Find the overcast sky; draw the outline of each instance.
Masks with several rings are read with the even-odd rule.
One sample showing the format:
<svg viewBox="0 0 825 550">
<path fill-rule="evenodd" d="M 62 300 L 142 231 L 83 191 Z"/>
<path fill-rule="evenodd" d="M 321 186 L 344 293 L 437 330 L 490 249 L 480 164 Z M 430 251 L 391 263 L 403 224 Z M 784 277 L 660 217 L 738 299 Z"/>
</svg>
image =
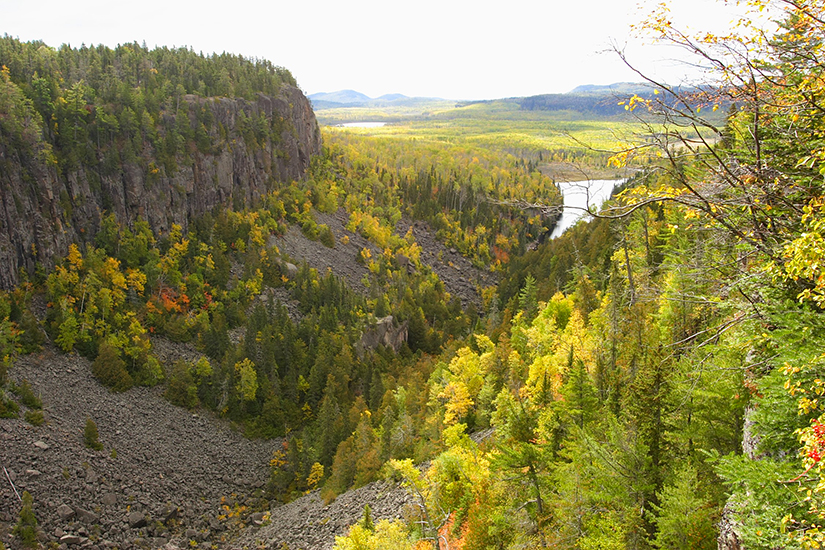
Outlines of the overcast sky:
<svg viewBox="0 0 825 550">
<path fill-rule="evenodd" d="M 146 0 L 134 3 L 111 0 L 0 0 L 0 32 L 25 40 L 39 39 L 51 46 L 104 44 L 109 46 L 136 41 L 152 46 L 189 46 L 205 54 L 225 52 L 267 59 L 290 70 L 306 93 L 353 89 L 374 97 L 389 93 L 456 99 L 488 99 L 569 91 L 578 85 L 640 80 L 609 51 L 612 43 L 626 49 L 627 55 L 640 69 L 674 84 L 683 80 L 688 68 L 672 61 L 678 53 L 662 46 L 643 45 L 630 38 L 630 26 L 655 4 L 650 0 L 507 0 L 492 3 L 475 0 L 419 0 L 401 3 L 382 0 L 255 1 L 251 0 L 213 1 Z M 671 0 L 673 19 L 695 29 L 724 30 L 735 17 L 730 6 L 715 0 Z"/>
</svg>

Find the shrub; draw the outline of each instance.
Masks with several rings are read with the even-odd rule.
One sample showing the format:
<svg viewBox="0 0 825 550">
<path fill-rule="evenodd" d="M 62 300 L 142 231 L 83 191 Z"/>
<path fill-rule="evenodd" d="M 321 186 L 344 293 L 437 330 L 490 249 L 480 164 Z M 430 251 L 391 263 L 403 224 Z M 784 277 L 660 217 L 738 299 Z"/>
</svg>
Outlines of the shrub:
<svg viewBox="0 0 825 550">
<path fill-rule="evenodd" d="M 32 409 L 42 409 L 42 400 L 36 395 L 34 393 L 29 382 L 24 379 L 18 384 L 12 385 L 12 390 L 21 400 L 24 405 Z"/>
<path fill-rule="evenodd" d="M 20 338 L 21 352 L 27 354 L 35 352 L 40 350 L 45 339 L 44 335 L 37 320 L 28 309 L 23 312 L 19 323 L 19 327 L 22 331 Z"/>
<path fill-rule="evenodd" d="M 27 422 L 34 426 L 39 426 L 44 424 L 45 420 L 44 415 L 42 410 L 29 409 L 25 412 L 24 417 Z"/>
<path fill-rule="evenodd" d="M 326 225 L 319 225 L 319 239 L 322 244 L 329 248 L 335 248 L 335 237 L 331 229 Z"/>
<path fill-rule="evenodd" d="M 301 227 L 302 233 L 309 239 L 314 241 L 318 239 L 319 233 L 319 228 L 315 221 L 311 219 L 307 219 L 309 220 L 304 221 Z"/>
<path fill-rule="evenodd" d="M 192 335 L 186 322 L 186 317 L 183 315 L 174 315 L 167 320 L 163 328 L 163 331 L 166 336 L 173 341 L 178 342 L 188 342 L 192 340 Z"/>
<path fill-rule="evenodd" d="M 125 391 L 129 389 L 133 386 L 134 382 L 131 376 L 126 369 L 125 363 L 121 358 L 117 348 L 105 343 L 100 346 L 98 355 L 92 365 L 92 372 L 96 379 L 106 386 L 114 391 L 119 392 Z"/>
<path fill-rule="evenodd" d="M 103 449 L 103 445 L 99 441 L 99 436 L 98 429 L 95 423 L 91 418 L 87 418 L 86 425 L 84 431 L 84 442 L 87 447 L 98 451 Z"/>
<path fill-rule="evenodd" d="M 167 400 L 176 405 L 190 409 L 194 408 L 198 405 L 197 388 L 189 364 L 183 361 L 178 361 L 173 366 L 169 378 L 168 386 L 164 396 Z"/>
<path fill-rule="evenodd" d="M 4 393 L 0 389 L 0 418 L 18 418 L 19 407 L 17 403 L 6 397 Z"/>
<path fill-rule="evenodd" d="M 151 387 L 156 385 L 163 381 L 164 377 L 163 369 L 158 359 L 152 355 L 146 355 L 140 363 L 134 375 L 133 381 L 142 386 L 147 386 Z"/>
</svg>

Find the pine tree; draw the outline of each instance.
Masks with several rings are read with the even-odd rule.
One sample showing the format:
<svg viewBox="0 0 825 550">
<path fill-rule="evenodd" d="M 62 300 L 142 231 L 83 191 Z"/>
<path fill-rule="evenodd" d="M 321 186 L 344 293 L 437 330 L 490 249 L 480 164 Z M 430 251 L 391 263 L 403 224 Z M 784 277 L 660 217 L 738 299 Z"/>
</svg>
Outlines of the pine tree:
<svg viewBox="0 0 825 550">
<path fill-rule="evenodd" d="M 99 435 L 97 425 L 91 418 L 87 418 L 84 430 L 84 440 L 86 447 L 99 451 L 103 449 L 103 445 L 99 440 Z"/>
<path fill-rule="evenodd" d="M 22 495 L 22 508 L 20 512 L 19 519 L 13 530 L 14 534 L 19 537 L 22 545 L 27 548 L 38 548 L 37 535 L 37 527 L 38 523 L 33 511 L 33 497 L 28 491 L 24 491 Z"/>
</svg>

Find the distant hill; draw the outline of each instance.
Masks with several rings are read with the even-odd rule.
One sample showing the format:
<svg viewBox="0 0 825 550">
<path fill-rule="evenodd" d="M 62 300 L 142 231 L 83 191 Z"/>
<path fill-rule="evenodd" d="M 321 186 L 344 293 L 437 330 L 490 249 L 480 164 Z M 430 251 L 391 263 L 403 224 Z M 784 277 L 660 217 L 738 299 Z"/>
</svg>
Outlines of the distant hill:
<svg viewBox="0 0 825 550">
<path fill-rule="evenodd" d="M 455 102 L 455 107 L 464 107 L 475 104 L 490 104 L 502 102 L 517 105 L 523 111 L 553 111 L 579 113 L 586 117 L 605 118 L 620 117 L 628 115 L 623 102 L 634 95 L 652 99 L 654 95 L 654 86 L 643 82 L 619 82 L 606 85 L 597 85 L 593 84 L 581 85 L 566 93 L 543 94 L 525 97 L 512 97 L 500 99 L 459 101 Z M 438 98 L 409 97 L 402 94 L 386 94 L 376 98 L 371 98 L 362 93 L 351 90 L 343 90 L 338 92 L 309 94 L 309 97 L 321 123 L 330 124 L 340 121 L 337 116 L 327 117 L 319 112 L 327 110 L 355 108 L 375 108 L 385 113 L 368 120 L 388 120 L 386 112 L 388 108 L 402 118 L 410 115 L 409 109 L 430 110 L 432 102 L 445 102 Z M 674 87 L 676 93 L 693 92 L 698 90 L 688 87 Z M 669 94 L 658 95 L 660 101 L 673 99 Z"/>
<path fill-rule="evenodd" d="M 546 94 L 521 98 L 512 98 L 524 110 L 553 111 L 571 111 L 596 114 L 602 116 L 611 116 L 625 113 L 624 106 L 618 105 L 619 101 L 618 97 L 626 97 L 633 94 L 569 94 Z"/>
<path fill-rule="evenodd" d="M 638 83 L 622 82 L 608 85 L 586 85 L 578 86 L 568 93 L 560 94 L 545 94 L 520 98 L 512 98 L 508 101 L 515 101 L 523 110 L 560 111 L 572 111 L 600 116 L 610 116 L 621 115 L 626 112 L 623 102 L 635 94 L 644 98 L 654 98 L 656 87 L 646 83 Z M 704 101 L 701 97 L 703 91 L 698 88 L 681 86 L 674 86 L 672 91 L 685 97 L 697 93 L 695 101 L 698 106 Z M 657 101 L 676 101 L 670 94 L 659 94 Z M 703 90 L 707 92 L 712 90 Z"/>
<path fill-rule="evenodd" d="M 646 95 L 652 93 L 653 87 L 645 83 L 620 82 L 607 85 L 594 85 L 590 84 L 578 86 L 565 95 L 613 95 L 617 94 L 624 95 L 631 94 Z"/>
<path fill-rule="evenodd" d="M 352 90 L 342 90 L 334 92 L 324 92 L 311 94 L 307 97 L 314 103 L 319 102 L 345 104 L 363 103 L 370 101 L 370 97 L 362 93 Z"/>
<path fill-rule="evenodd" d="M 410 99 L 406 96 L 402 94 L 394 93 L 396 94 L 387 94 L 383 95 L 376 99 L 390 101 L 394 101 L 406 99 Z"/>
<path fill-rule="evenodd" d="M 652 96 L 652 87 L 645 83 L 622 82 L 606 85 L 582 85 L 565 94 L 545 94 L 527 97 L 515 97 L 502 100 L 516 103 L 524 110 L 555 111 L 570 111 L 593 114 L 599 116 L 613 116 L 625 113 L 623 106 L 617 105 L 621 98 L 626 98 L 634 94 L 642 96 Z M 316 112 L 331 109 L 359 107 L 400 107 L 420 104 L 438 98 L 428 98 L 410 97 L 399 93 L 387 94 L 374 98 L 353 90 L 339 90 L 341 91 L 316 93 L 308 96 Z M 460 102 L 460 106 L 476 103 L 486 103 L 490 100 Z"/>
<path fill-rule="evenodd" d="M 645 83 L 621 82 L 607 85 L 581 85 L 567 93 L 559 94 L 544 94 L 513 99 L 523 110 L 562 111 L 566 110 L 603 116 L 612 116 L 626 113 L 623 106 L 619 102 L 635 94 L 645 97 L 653 95 L 653 87 Z"/>
<path fill-rule="evenodd" d="M 352 90 L 340 90 L 342 91 L 317 93 L 308 95 L 315 111 L 319 110 L 352 107 L 379 107 L 391 105 L 395 106 L 400 105 L 418 104 L 423 101 L 440 101 L 440 98 L 429 98 L 411 97 L 398 93 L 386 94 L 376 98 L 372 98 L 362 93 Z"/>
</svg>

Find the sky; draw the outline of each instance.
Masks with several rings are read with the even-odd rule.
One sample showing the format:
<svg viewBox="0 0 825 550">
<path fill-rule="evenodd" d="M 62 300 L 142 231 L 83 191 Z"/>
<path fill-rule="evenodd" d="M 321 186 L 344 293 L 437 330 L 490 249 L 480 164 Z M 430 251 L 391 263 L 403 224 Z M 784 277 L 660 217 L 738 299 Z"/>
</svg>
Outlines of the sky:
<svg viewBox="0 0 825 550">
<path fill-rule="evenodd" d="M 646 74 L 676 84 L 698 77 L 687 64 L 677 61 L 679 54 L 673 47 L 659 46 L 632 37 L 630 26 L 652 10 L 653 0 L 507 0 L 494 3 L 477 0 L 419 0 L 401 3 L 384 0 L 270 0 L 266 2 L 250 0 L 215 1 L 143 0 L 135 3 L 104 0 L 0 0 L 0 32 L 24 40 L 41 40 L 50 46 L 115 45 L 135 41 L 149 46 L 188 47 L 205 54 L 227 52 L 253 58 L 264 58 L 290 70 L 306 94 L 352 89 L 373 97 L 391 93 L 452 99 L 488 99 L 568 92 L 578 85 L 641 81 L 639 77 L 624 65 L 612 49 L 622 48 L 632 63 Z M 725 30 L 736 17 L 734 8 L 720 0 L 670 0 L 672 19 L 686 28 L 717 31 Z"/>
</svg>

